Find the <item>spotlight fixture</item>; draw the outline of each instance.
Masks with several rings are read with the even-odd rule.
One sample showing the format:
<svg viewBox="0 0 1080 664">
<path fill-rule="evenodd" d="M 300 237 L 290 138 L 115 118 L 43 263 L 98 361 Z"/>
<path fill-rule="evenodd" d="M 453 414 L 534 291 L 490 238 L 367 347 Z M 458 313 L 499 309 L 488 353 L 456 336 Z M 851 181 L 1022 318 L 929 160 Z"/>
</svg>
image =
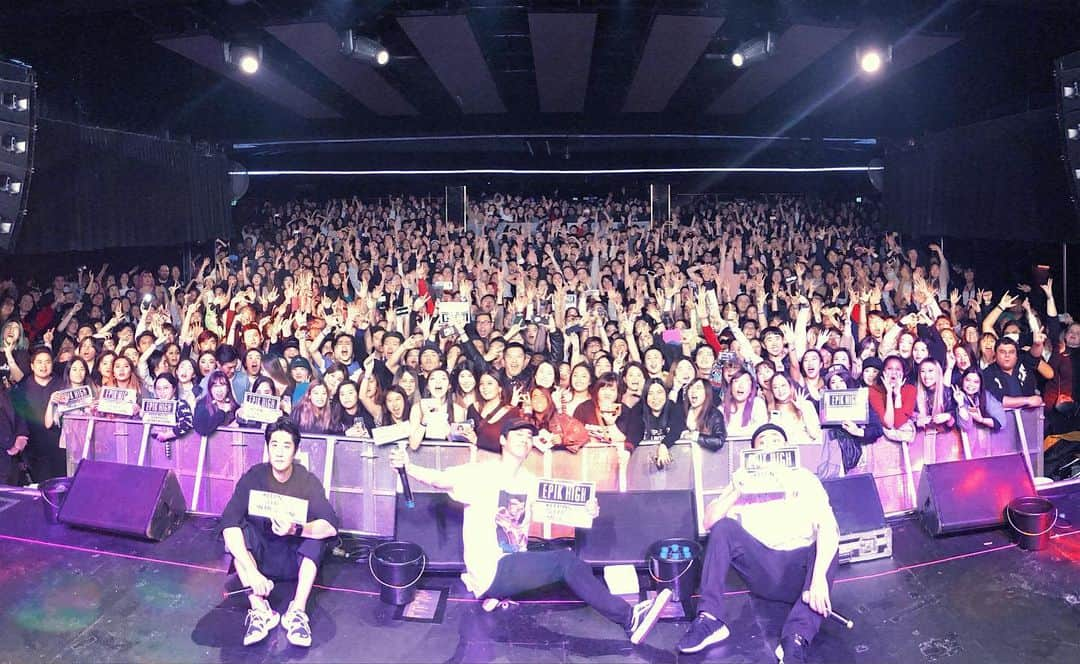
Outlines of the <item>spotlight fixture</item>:
<svg viewBox="0 0 1080 664">
<path fill-rule="evenodd" d="M 1080 82 L 1073 82 L 1064 84 L 1062 96 L 1067 99 L 1074 99 L 1080 96 Z"/>
<path fill-rule="evenodd" d="M 891 47 L 883 49 L 876 47 L 868 47 L 857 50 L 856 55 L 859 66 L 862 72 L 869 74 L 877 74 L 887 63 L 891 62 L 892 54 Z"/>
<path fill-rule="evenodd" d="M 21 181 L 17 180 L 10 176 L 4 176 L 0 182 L 0 192 L 6 193 L 13 196 L 17 196 L 21 193 L 23 184 Z"/>
<path fill-rule="evenodd" d="M 0 146 L 4 150 L 12 153 L 19 154 L 25 153 L 27 149 L 27 141 L 12 134 L 6 134 Z"/>
<path fill-rule="evenodd" d="M 6 218 L 0 216 L 0 234 L 6 235 L 11 233 L 13 228 L 13 222 Z"/>
<path fill-rule="evenodd" d="M 764 37 L 760 37 L 749 40 L 741 44 L 732 54 L 730 59 L 733 66 L 737 68 L 741 68 L 757 60 L 762 59 L 773 53 L 775 49 L 775 42 L 774 33 L 768 32 Z"/>
<path fill-rule="evenodd" d="M 242 72 L 247 75 L 253 75 L 257 73 L 261 65 L 263 57 L 263 50 L 261 45 L 247 45 L 230 42 L 225 42 L 224 46 L 226 63 L 234 65 Z"/>
<path fill-rule="evenodd" d="M 387 65 L 390 59 L 389 51 L 376 40 L 357 34 L 355 30 L 350 29 L 341 34 L 340 50 L 342 54 L 379 67 Z"/>
<path fill-rule="evenodd" d="M 1080 140 L 1080 125 L 1075 126 L 1066 128 L 1066 136 L 1068 140 Z"/>
<path fill-rule="evenodd" d="M 25 97 L 13 92 L 4 93 L 0 99 L 0 105 L 9 110 L 19 112 L 26 112 L 29 108 L 29 98 Z"/>
</svg>

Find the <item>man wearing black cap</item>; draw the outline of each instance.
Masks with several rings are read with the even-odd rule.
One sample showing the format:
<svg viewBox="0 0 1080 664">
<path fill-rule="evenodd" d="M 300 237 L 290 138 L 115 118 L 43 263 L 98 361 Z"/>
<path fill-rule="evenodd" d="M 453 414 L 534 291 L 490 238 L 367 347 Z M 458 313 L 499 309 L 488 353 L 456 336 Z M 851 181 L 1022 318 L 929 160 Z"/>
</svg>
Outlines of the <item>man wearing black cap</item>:
<svg viewBox="0 0 1080 664">
<path fill-rule="evenodd" d="M 593 574 L 591 567 L 569 550 L 530 552 L 526 550 L 532 500 L 537 494 L 537 478 L 523 467 L 537 431 L 531 421 L 508 417 L 501 427 L 500 441 L 502 452 L 500 461 L 469 463 L 441 471 L 410 464 L 406 450 L 398 448 L 391 453 L 391 462 L 418 480 L 449 492 L 452 498 L 465 505 L 462 532 L 466 570 L 461 579 L 476 598 L 487 597 L 489 601 L 509 598 L 540 587 L 563 582 L 580 598 L 610 620 L 623 626 L 634 644 L 640 643 L 655 623 L 671 594 L 669 590 L 662 591 L 655 601 L 647 600 L 632 606 L 613 594 Z M 589 505 L 594 517 L 599 512 L 594 498 Z"/>
<path fill-rule="evenodd" d="M 826 494 L 819 480 L 807 469 L 769 465 L 752 472 L 744 467 L 735 472 L 727 489 L 706 508 L 705 525 L 710 532 L 703 568 L 697 617 L 677 646 L 682 653 L 697 653 L 726 639 L 731 633 L 721 617 L 728 570 L 733 568 L 753 594 L 766 599 L 792 603 L 793 607 L 785 620 L 776 654 L 781 662 L 789 664 L 806 661 L 806 650 L 831 610 L 830 591 L 837 565 L 838 527 Z M 787 440 L 784 430 L 773 424 L 764 424 L 756 430 L 752 439 L 754 448 L 768 450 L 786 446 Z"/>
</svg>

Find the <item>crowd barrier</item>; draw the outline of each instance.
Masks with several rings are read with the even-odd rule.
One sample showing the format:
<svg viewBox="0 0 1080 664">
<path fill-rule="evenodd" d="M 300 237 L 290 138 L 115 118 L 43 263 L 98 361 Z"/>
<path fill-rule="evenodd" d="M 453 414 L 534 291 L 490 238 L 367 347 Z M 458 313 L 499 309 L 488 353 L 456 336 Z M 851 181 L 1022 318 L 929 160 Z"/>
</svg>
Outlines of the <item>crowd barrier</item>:
<svg viewBox="0 0 1080 664">
<path fill-rule="evenodd" d="M 61 444 L 66 448 L 70 475 L 81 460 L 88 459 L 171 469 L 177 475 L 191 513 L 220 516 L 243 472 L 267 458 L 263 431 L 226 426 L 207 437 L 191 433 L 168 446 L 149 437 L 150 426 L 134 419 L 98 418 L 70 414 L 64 418 Z M 671 450 L 672 462 L 662 470 L 655 465 L 656 445 L 642 444 L 631 453 L 607 444 L 588 444 L 575 454 L 564 450 L 533 451 L 525 466 L 538 477 L 595 482 L 598 491 L 692 490 L 701 534 L 704 506 L 722 491 L 741 462 L 742 451 L 749 447 L 749 439 L 730 439 L 723 449 L 714 453 L 688 441 L 678 441 Z M 1023 452 L 1032 476 L 1042 475 L 1043 410 L 1039 409 L 1010 410 L 1007 425 L 998 432 L 919 434 L 908 444 L 881 439 L 864 447 L 862 460 L 854 472 L 873 472 L 887 515 L 913 511 L 914 496 L 923 465 L 931 462 Z M 371 440 L 328 435 L 303 435 L 297 460 L 322 480 L 328 498 L 342 520 L 342 532 L 390 538 L 394 533 L 398 477 L 388 460 L 390 446 L 378 446 Z M 411 457 L 415 464 L 441 469 L 498 456 L 465 443 L 427 441 Z M 824 479 L 844 474 L 838 445 L 828 435 L 824 442 L 799 446 L 801 464 Z M 573 535 L 569 528 L 536 524 L 533 534 L 547 538 Z M 436 492 L 435 488 L 413 480 L 413 492 Z"/>
</svg>

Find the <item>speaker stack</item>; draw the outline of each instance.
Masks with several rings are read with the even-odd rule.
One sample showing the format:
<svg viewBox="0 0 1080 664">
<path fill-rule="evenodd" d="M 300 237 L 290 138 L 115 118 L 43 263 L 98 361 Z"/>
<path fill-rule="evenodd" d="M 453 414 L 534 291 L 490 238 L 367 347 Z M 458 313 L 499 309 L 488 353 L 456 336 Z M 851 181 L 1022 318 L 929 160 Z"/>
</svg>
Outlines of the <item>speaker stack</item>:
<svg viewBox="0 0 1080 664">
<path fill-rule="evenodd" d="M 1057 115 L 1064 147 L 1062 158 L 1068 170 L 1068 176 L 1070 183 L 1070 195 L 1074 210 L 1080 218 L 1080 50 L 1057 59 L 1054 64 L 1054 73 L 1057 93 L 1058 107 Z"/>
<path fill-rule="evenodd" d="M 0 249 L 11 250 L 14 246 L 19 228 L 25 214 L 32 171 L 34 138 L 36 133 L 36 84 L 34 74 L 30 67 L 21 63 L 0 61 Z"/>
</svg>

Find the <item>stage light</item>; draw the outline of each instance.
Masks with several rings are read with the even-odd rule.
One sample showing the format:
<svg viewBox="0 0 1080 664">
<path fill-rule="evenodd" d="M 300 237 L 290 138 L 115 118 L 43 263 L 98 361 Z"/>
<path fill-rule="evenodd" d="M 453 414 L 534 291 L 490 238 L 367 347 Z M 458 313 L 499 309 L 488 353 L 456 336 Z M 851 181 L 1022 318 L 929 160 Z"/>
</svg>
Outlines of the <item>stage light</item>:
<svg viewBox="0 0 1080 664">
<path fill-rule="evenodd" d="M 13 222 L 5 218 L 0 218 L 0 234 L 11 234 L 13 226 Z"/>
<path fill-rule="evenodd" d="M 20 181 L 15 179 L 10 176 L 4 176 L 0 184 L 0 192 L 8 193 L 10 195 L 15 196 L 21 194 L 23 183 Z"/>
<path fill-rule="evenodd" d="M 224 46 L 225 50 L 225 59 L 227 63 L 236 66 L 239 70 L 247 75 L 253 75 L 257 73 L 261 66 L 263 54 L 261 45 L 246 45 L 228 42 L 225 42 Z"/>
<path fill-rule="evenodd" d="M 1068 127 L 1066 131 L 1068 141 L 1069 140 L 1080 140 L 1080 125 L 1074 127 Z"/>
<path fill-rule="evenodd" d="M 870 51 L 863 54 L 860 60 L 860 65 L 863 71 L 869 73 L 875 73 L 880 70 L 882 63 L 881 53 L 877 51 Z"/>
<path fill-rule="evenodd" d="M 731 62 L 734 67 L 740 68 L 757 60 L 763 59 L 774 52 L 775 48 L 775 41 L 773 32 L 768 32 L 765 36 L 752 39 L 741 44 L 733 53 L 731 57 Z"/>
<path fill-rule="evenodd" d="M 19 154 L 25 153 L 27 149 L 27 141 L 18 137 L 13 134 L 6 134 L 0 147 L 4 150 L 12 153 Z"/>
<path fill-rule="evenodd" d="M 340 50 L 342 54 L 380 67 L 387 65 L 390 59 L 389 51 L 385 47 L 375 40 L 358 34 L 350 29 L 341 34 Z"/>
<path fill-rule="evenodd" d="M 4 93 L 0 100 L 0 104 L 9 110 L 19 112 L 26 112 L 29 108 L 29 98 L 20 95 L 12 92 L 13 93 Z"/>
<path fill-rule="evenodd" d="M 1067 99 L 1073 99 L 1080 96 L 1080 82 L 1073 82 L 1064 84 L 1062 96 Z"/>
<path fill-rule="evenodd" d="M 856 54 L 858 63 L 862 72 L 868 74 L 876 74 L 880 72 L 884 66 L 891 61 L 891 47 L 884 49 L 872 46 L 857 50 Z"/>
</svg>

